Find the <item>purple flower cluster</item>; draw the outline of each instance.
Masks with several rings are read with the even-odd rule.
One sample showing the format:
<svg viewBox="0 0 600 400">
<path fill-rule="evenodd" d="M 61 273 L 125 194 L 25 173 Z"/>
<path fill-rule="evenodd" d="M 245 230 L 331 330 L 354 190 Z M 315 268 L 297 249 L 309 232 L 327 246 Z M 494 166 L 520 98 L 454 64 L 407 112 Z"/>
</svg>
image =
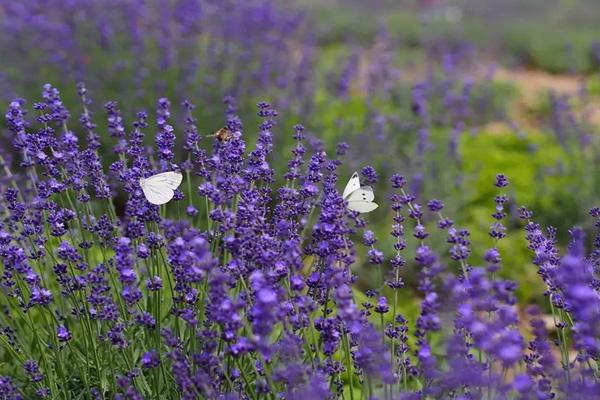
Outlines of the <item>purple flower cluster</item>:
<svg viewBox="0 0 600 400">
<path fill-rule="evenodd" d="M 256 143 L 248 151 L 243 126 L 231 98 L 226 99 L 227 139 L 200 140 L 192 103 L 185 101 L 184 156 L 174 151 L 180 130 L 172 123 L 170 101 L 161 97 L 156 110 L 154 148 L 144 146 L 146 132 L 152 130 L 147 113 L 140 110 L 130 126 L 114 101 L 106 104 L 106 133 L 116 143 L 111 161 L 100 157 L 86 89 L 80 84 L 80 125 L 75 127 L 57 89 L 47 85 L 30 118 L 23 100 L 12 101 L 6 114 L 9 135 L 19 159 L 6 166 L 7 176 L 0 183 L 0 240 L 2 313 L 0 324 L 5 363 L 0 368 L 0 395 L 8 399 L 43 397 L 65 399 L 74 393 L 91 393 L 97 398 L 348 398 L 549 398 L 571 395 L 592 399 L 599 389 L 596 364 L 600 356 L 599 237 L 588 255 L 582 230 L 573 228 L 567 255 L 559 256 L 554 229 L 543 230 L 526 208 L 519 209 L 528 245 L 543 283 L 554 325 L 549 333 L 539 309 L 527 310 L 531 334 L 526 336 L 516 302 L 517 283 L 502 278 L 502 262 L 511 255 L 501 253 L 511 201 L 505 175 L 498 174 L 487 249 L 479 261 L 472 250 L 470 232 L 443 215 L 444 202 L 433 198 L 422 206 L 402 175 L 390 177 L 393 192 L 386 207 L 392 212 L 390 256 L 386 245 L 357 213 L 348 210 L 338 188 L 342 161 L 318 149 L 310 153 L 304 143 L 304 127 L 297 125 L 292 133 L 295 142 L 287 169 L 281 174 L 270 165 L 277 128 L 277 111 L 267 102 L 257 104 L 260 121 Z M 147 202 L 138 179 L 166 170 L 183 170 L 186 179 L 169 204 L 159 207 Z M 380 178 L 372 166 L 361 169 L 365 182 L 374 183 Z M 413 289 L 419 300 L 412 313 L 405 305 Z M 589 213 L 598 220 L 600 212 L 596 207 Z"/>
<path fill-rule="evenodd" d="M 219 103 L 225 93 L 228 99 L 248 100 L 261 96 L 270 98 L 274 106 L 301 117 L 307 124 L 306 136 L 316 144 L 320 140 L 310 133 L 322 129 L 320 120 L 323 115 L 332 115 L 351 146 L 349 158 L 357 169 L 367 162 L 373 164 L 384 177 L 399 169 L 410 172 L 412 194 L 419 197 L 437 193 L 439 180 L 448 180 L 460 184 L 460 153 L 457 148 L 460 135 L 502 115 L 493 92 L 492 79 L 494 68 L 490 67 L 484 79 L 474 77 L 473 49 L 467 44 L 425 40 L 419 44 L 425 48 L 428 73 L 414 80 L 412 70 L 401 74 L 401 68 L 413 69 L 398 62 L 394 49 L 402 46 L 383 22 L 369 45 L 354 45 L 351 52 L 344 52 L 333 68 L 321 64 L 320 37 L 314 37 L 315 28 L 305 10 L 273 0 L 178 0 L 153 3 L 141 0 L 112 0 L 109 8 L 100 0 L 79 0 L 71 3 L 58 0 L 23 0 L 2 8 L 3 19 L 0 23 L 0 50 L 7 65 L 0 63 L 10 90 L 0 90 L 0 95 L 37 87 L 40 70 L 48 71 L 58 84 L 70 85 L 74 79 L 87 81 L 92 89 L 108 98 L 120 97 L 121 102 L 105 102 L 108 132 L 117 140 L 109 146 L 118 154 L 137 150 L 139 141 L 129 140 L 127 149 L 121 139 L 123 115 L 136 111 L 133 106 L 149 99 L 169 97 L 176 104 L 191 96 L 198 97 L 204 106 L 197 112 L 207 117 L 209 130 L 222 126 Z M 162 161 L 161 168 L 165 169 L 176 152 L 181 160 L 194 146 L 199 132 L 188 119 L 182 153 L 178 143 L 173 143 L 174 120 L 188 117 L 190 104 L 181 113 L 176 109 L 171 117 L 168 102 L 162 102 L 157 109 L 159 135 L 151 138 L 161 143 L 154 156 Z M 101 113 L 103 109 L 89 105 L 80 118 L 88 131 L 86 139 L 90 148 L 80 166 L 97 170 L 98 136 L 91 121 L 92 112 Z M 447 146 L 451 161 L 428 166 L 437 147 Z M 94 180 L 85 183 L 108 198 L 110 194 L 105 182 Z M 323 81 L 331 82 L 325 103 L 315 87 Z M 346 108 L 347 102 L 358 110 L 350 121 L 338 113 Z M 278 165 L 284 161 L 283 152 L 276 152 L 270 157 Z M 101 151 L 107 151 L 109 139 L 103 135 Z M 59 109 L 52 112 L 63 119 L 69 116 Z M 140 118 L 140 130 L 144 129 L 147 117 Z M 438 128 L 445 136 L 435 143 Z M 249 103 L 243 103 L 239 110 L 251 110 Z M 86 89 L 82 88 L 78 94 L 85 99 Z M 367 172 L 366 181 L 377 180 Z M 228 107 L 235 109 L 235 103 L 228 100 Z M 52 101 L 51 89 L 46 97 Z M 82 170 L 74 166 L 69 172 Z"/>
<path fill-rule="evenodd" d="M 75 2 L 28 0 L 3 5 L 2 12 L 0 48 L 5 55 L 1 64 L 3 72 L 0 83 L 7 83 L 8 91 L 17 91 L 43 83 L 38 81 L 41 70 L 66 84 L 74 79 L 87 81 L 93 89 L 106 91 L 113 98 L 110 87 L 116 88 L 122 93 L 129 93 L 130 98 L 139 100 L 150 94 L 186 96 L 201 93 L 207 105 L 213 103 L 226 91 L 237 96 L 247 96 L 267 87 L 289 89 L 299 83 L 297 78 L 307 66 L 293 54 L 296 49 L 291 42 L 303 43 L 301 28 L 304 18 L 301 12 L 274 1 L 251 1 L 178 0 L 174 2 L 149 3 L 142 0 L 113 0 L 108 8 L 102 0 L 80 0 Z M 110 124 L 114 123 L 112 133 L 118 133 L 118 115 L 114 114 Z"/>
</svg>

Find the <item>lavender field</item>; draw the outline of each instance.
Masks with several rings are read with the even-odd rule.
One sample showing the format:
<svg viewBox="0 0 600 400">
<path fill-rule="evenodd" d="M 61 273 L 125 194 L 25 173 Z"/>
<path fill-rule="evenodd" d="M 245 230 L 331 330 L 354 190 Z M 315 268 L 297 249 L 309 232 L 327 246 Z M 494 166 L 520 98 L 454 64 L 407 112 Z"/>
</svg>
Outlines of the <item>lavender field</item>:
<svg viewBox="0 0 600 400">
<path fill-rule="evenodd" d="M 0 0 L 0 282 L 0 400 L 58 399 L 383 400 L 600 399 L 600 9 L 594 0 L 164 0 Z"/>
</svg>

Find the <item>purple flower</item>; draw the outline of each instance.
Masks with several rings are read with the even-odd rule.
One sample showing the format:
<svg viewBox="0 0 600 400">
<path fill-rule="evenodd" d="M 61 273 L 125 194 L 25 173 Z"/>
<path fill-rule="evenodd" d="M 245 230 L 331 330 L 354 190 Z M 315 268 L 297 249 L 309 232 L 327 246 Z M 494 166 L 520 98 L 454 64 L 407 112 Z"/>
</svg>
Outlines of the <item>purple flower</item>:
<svg viewBox="0 0 600 400">
<path fill-rule="evenodd" d="M 336 146 L 336 155 L 340 156 L 344 156 L 349 148 L 350 146 L 348 143 L 344 142 L 339 142 Z"/>
<path fill-rule="evenodd" d="M 135 319 L 138 324 L 145 327 L 150 329 L 154 329 L 156 327 L 157 323 L 156 319 L 149 313 L 147 312 L 143 312 L 140 314 L 136 315 Z"/>
<path fill-rule="evenodd" d="M 383 314 L 388 312 L 389 308 L 386 297 L 382 296 L 379 296 L 377 304 L 374 309 L 375 312 Z"/>
<path fill-rule="evenodd" d="M 47 289 L 39 287 L 33 287 L 30 300 L 31 304 L 44 306 L 49 304 L 53 301 L 53 296 L 51 291 Z"/>
<path fill-rule="evenodd" d="M 31 381 L 31 382 L 35 383 L 40 382 L 44 379 L 43 373 L 42 375 L 40 371 L 38 365 L 35 361 L 31 360 L 26 360 L 23 365 L 23 368 Z"/>
<path fill-rule="evenodd" d="M 444 203 L 441 201 L 436 199 L 432 199 L 434 200 L 430 200 L 427 204 L 427 208 L 428 207 L 430 211 L 436 213 L 440 211 L 444 208 Z"/>
<path fill-rule="evenodd" d="M 160 357 L 158 351 L 154 350 L 150 350 L 143 354 L 140 362 L 141 362 L 142 367 L 146 369 L 150 369 L 155 368 L 160 365 Z"/>
<path fill-rule="evenodd" d="M 127 123 L 116 102 L 107 102 L 108 124 L 94 124 L 86 86 L 77 85 L 81 111 L 79 129 L 71 128 L 70 114 L 55 88 L 45 85 L 43 101 L 34 105 L 37 114 L 28 122 L 23 100 L 11 101 L 6 117 L 17 160 L 0 158 L 0 164 L 11 171 L 0 184 L 0 224 L 1 294 L 6 300 L 1 334 L 8 355 L 8 367 L 17 366 L 10 379 L 0 378 L 0 397 L 54 396 L 58 385 L 44 385 L 64 372 L 74 381 L 100 385 L 94 373 L 109 358 L 118 376 L 107 378 L 116 399 L 142 399 L 141 390 L 151 396 L 175 390 L 182 399 L 243 397 L 248 395 L 333 398 L 364 384 L 382 392 L 381 381 L 393 390 L 388 397 L 419 398 L 472 397 L 487 391 L 489 397 L 551 398 L 562 397 L 593 398 L 598 388 L 593 367 L 600 354 L 599 290 L 600 236 L 597 231 L 589 251 L 582 231 L 574 228 L 566 255 L 560 256 L 559 230 L 534 223 L 532 211 L 519 209 L 532 261 L 543 283 L 555 322 L 549 333 L 538 310 L 528 309 L 531 336 L 526 344 L 517 305 L 517 284 L 496 274 L 504 260 L 511 261 L 518 247 L 500 255 L 499 245 L 472 249 L 470 232 L 441 215 L 445 203 L 433 198 L 425 208 L 416 201 L 419 191 L 430 190 L 426 155 L 434 128 L 443 122 L 464 130 L 473 117 L 469 105 L 477 92 L 469 79 L 458 84 L 450 76 L 446 82 L 428 78 L 413 87 L 414 116 L 408 122 L 370 107 L 376 137 L 394 129 L 418 131 L 413 169 L 415 190 L 405 191 L 406 179 L 398 174 L 390 177 L 390 238 L 380 243 L 365 219 L 348 212 L 336 187 L 347 144 L 340 143 L 332 159 L 323 150 L 326 144 L 299 125 L 293 126 L 290 160 L 282 180 L 270 163 L 278 149 L 277 112 L 270 103 L 258 102 L 258 136 L 252 136 L 237 115 L 235 96 L 246 96 L 244 81 L 230 81 L 231 95 L 223 99 L 227 138 L 202 144 L 191 102 L 183 102 L 183 116 L 163 97 L 157 104 L 155 136 L 145 111 L 136 112 L 134 123 Z M 243 9 L 235 0 L 225 19 L 206 7 L 202 25 L 188 15 L 198 11 L 190 1 L 168 3 L 161 12 L 162 23 L 157 37 L 152 36 L 143 22 L 149 5 L 125 13 L 141 47 L 154 37 L 165 55 L 160 68 L 168 69 L 189 56 L 174 45 L 201 32 L 214 47 L 198 60 L 203 70 L 217 70 L 214 82 L 227 82 L 230 76 L 212 52 L 231 50 L 224 59 L 235 58 L 239 39 L 247 53 L 236 60 L 251 67 L 254 81 L 266 81 L 286 60 L 267 58 L 260 66 L 251 62 L 254 50 L 264 56 L 264 44 L 245 42 L 229 21 L 237 21 L 243 30 L 267 29 L 279 21 L 267 2 L 242 18 L 235 13 Z M 150 206 L 139 187 L 139 178 L 167 169 L 184 170 L 193 192 L 187 205 Z M 496 242 L 514 228 L 505 222 L 512 204 L 507 194 L 496 194 L 489 233 Z M 419 292 L 417 316 L 412 320 L 400 313 L 405 285 Z M 380 86 L 386 83 L 376 74 L 391 72 L 383 59 L 369 64 L 368 85 Z M 453 50 L 441 49 L 444 73 L 455 70 L 460 60 Z M 360 262 L 376 266 L 380 285 L 369 289 Z M 117 145 L 108 177 L 99 152 L 106 146 Z M 296 99 L 280 97 L 273 99 L 282 107 L 304 108 Z M 376 170 L 371 165 L 361 170 L 366 183 L 378 182 Z M 70 353 L 89 350 L 87 369 Z M 213 42 L 214 25 L 222 26 L 227 41 Z M 288 46 L 280 37 L 270 35 L 269 45 Z M 181 128 L 183 149 L 176 148 L 175 132 Z M 495 186 L 506 187 L 508 179 L 499 173 Z M 90 388 L 90 395 L 102 398 L 101 388 Z M 155 143 L 147 148 L 146 132 L 152 133 Z M 589 215 L 600 220 L 600 209 L 592 208 Z M 307 90 L 302 81 L 294 83 L 295 90 Z M 388 42 L 383 34 L 375 54 Z M 124 357 L 107 357 L 108 352 L 122 352 Z M 157 82 L 157 90 L 166 90 L 165 82 Z M 280 81 L 282 93 L 291 82 Z M 77 11 L 87 17 L 85 4 Z M 442 231 L 427 231 L 436 224 Z M 183 118 L 182 128 L 173 124 Z"/>
<path fill-rule="evenodd" d="M 272 330 L 278 314 L 278 297 L 276 292 L 266 284 L 264 275 L 260 271 L 255 271 L 250 277 L 250 282 L 252 287 L 255 292 L 255 301 L 254 305 L 250 311 L 253 331 L 259 338 L 259 340 L 266 340 L 268 335 Z"/>
<path fill-rule="evenodd" d="M 418 239 L 421 240 L 422 240 L 428 237 L 429 235 L 426 231 L 426 230 L 425 226 L 419 223 L 419 224 L 416 225 L 413 232 L 413 236 Z"/>
<path fill-rule="evenodd" d="M 530 377 L 526 374 L 518 374 L 513 380 L 513 389 L 520 393 L 520 394 L 524 394 L 528 392 L 533 387 L 533 383 Z"/>
<path fill-rule="evenodd" d="M 371 166 L 365 166 L 361 171 L 362 174 L 365 179 L 366 183 L 371 184 L 375 184 L 378 180 L 378 174 L 376 170 Z"/>
<path fill-rule="evenodd" d="M 127 142 L 125 138 L 125 129 L 123 125 L 123 120 L 120 111 L 116 102 L 110 101 L 105 104 L 104 107 L 106 109 L 107 113 L 108 131 L 110 135 L 118 141 L 117 145 L 114 146 L 113 151 L 117 154 L 121 154 L 125 152 L 127 146 Z"/>
<path fill-rule="evenodd" d="M 71 332 L 64 326 L 61 326 L 57 327 L 57 337 L 60 342 L 68 342 L 72 337 Z"/>
<path fill-rule="evenodd" d="M 147 279 L 146 284 L 147 287 L 149 291 L 157 291 L 161 289 L 162 287 L 162 279 L 158 276 L 154 276 L 152 277 Z"/>
<path fill-rule="evenodd" d="M 369 230 L 366 230 L 363 234 L 363 243 L 367 246 L 371 246 L 375 244 L 376 242 L 375 233 Z"/>
<path fill-rule="evenodd" d="M 390 179 L 393 188 L 398 189 L 399 189 L 403 188 L 406 183 L 406 179 L 402 176 L 397 174 L 394 174 Z"/>
<path fill-rule="evenodd" d="M 499 263 L 501 261 L 501 257 L 499 251 L 495 248 L 491 248 L 485 252 L 484 257 L 485 261 L 495 264 Z"/>
<path fill-rule="evenodd" d="M 556 275 L 565 301 L 565 307 L 572 316 L 574 323 L 574 333 L 575 347 L 584 359 L 589 357 L 596 358 L 600 355 L 600 297 L 592 285 L 594 278 L 592 269 L 584 253 L 584 247 L 585 233 L 580 229 L 573 229 L 571 233 L 572 239 L 567 255 L 563 257 Z"/>
<path fill-rule="evenodd" d="M 385 258 L 383 252 L 377 249 L 370 249 L 368 252 L 369 263 L 373 265 L 380 265 L 384 263 Z"/>
<path fill-rule="evenodd" d="M 22 400 L 24 399 L 20 393 L 20 392 L 16 385 L 12 382 L 11 378 L 4 376 L 0 376 L 0 398 L 8 400 Z"/>
<path fill-rule="evenodd" d="M 509 184 L 507 177 L 503 174 L 497 174 L 496 177 L 495 187 L 502 188 L 508 186 L 508 182 Z"/>
<path fill-rule="evenodd" d="M 285 394 L 285 398 L 291 400 L 314 399 L 322 399 L 329 398 L 331 394 L 326 376 L 322 373 L 317 372 L 315 375 L 309 378 L 308 382 L 290 390 Z"/>
<path fill-rule="evenodd" d="M 371 325 L 366 325 L 361 330 L 357 338 L 358 347 L 355 356 L 357 366 L 364 370 L 367 375 L 381 378 L 383 382 L 388 384 L 394 381 L 391 365 L 388 352 L 387 352 L 379 334 Z"/>
</svg>

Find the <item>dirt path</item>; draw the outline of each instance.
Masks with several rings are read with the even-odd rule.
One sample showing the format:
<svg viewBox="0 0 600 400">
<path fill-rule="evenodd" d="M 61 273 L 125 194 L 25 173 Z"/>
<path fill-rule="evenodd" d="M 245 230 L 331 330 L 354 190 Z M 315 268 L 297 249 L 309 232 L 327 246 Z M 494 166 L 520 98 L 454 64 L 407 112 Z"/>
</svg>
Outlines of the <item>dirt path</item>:
<svg viewBox="0 0 600 400">
<path fill-rule="evenodd" d="M 555 75 L 536 70 L 512 70 L 500 68 L 495 72 L 495 79 L 499 81 L 504 81 L 516 86 L 519 91 L 519 97 L 513 106 L 511 111 L 517 119 L 521 120 L 524 118 L 523 111 L 539 105 L 540 101 L 540 96 L 547 96 L 549 91 L 554 91 L 561 94 L 566 94 L 572 97 L 577 97 L 585 81 L 585 77 L 576 75 Z M 600 99 L 588 99 L 583 105 L 578 107 L 578 112 L 585 114 L 588 121 L 595 125 L 600 126 Z"/>
<path fill-rule="evenodd" d="M 547 97 L 549 92 L 553 91 L 559 94 L 565 94 L 574 99 L 574 109 L 579 116 L 585 115 L 585 119 L 593 125 L 600 127 L 600 96 L 591 96 L 581 101 L 580 94 L 587 78 L 586 76 L 574 74 L 551 74 L 541 70 L 511 69 L 498 66 L 495 70 L 493 79 L 498 82 L 505 82 L 517 88 L 518 94 L 508 107 L 508 111 L 511 118 L 521 126 L 534 128 L 539 127 L 536 114 Z M 400 69 L 401 81 L 418 81 L 426 78 L 426 70 L 420 65 L 412 65 Z M 361 57 L 356 87 L 361 88 L 365 86 L 370 59 L 368 52 L 366 56 Z M 478 80 L 488 76 L 490 63 L 484 63 L 476 66 L 464 75 Z M 497 121 L 491 123 L 488 128 L 493 131 L 504 132 L 512 127 L 507 127 L 506 122 Z M 373 53 L 377 53 L 376 49 L 372 49 Z"/>
<path fill-rule="evenodd" d="M 531 70 L 511 70 L 500 68 L 495 72 L 495 79 L 513 84 L 519 88 L 525 101 L 535 101 L 539 95 L 544 94 L 551 90 L 570 95 L 576 95 L 580 89 L 583 77 L 574 75 L 553 75 L 543 71 Z"/>
</svg>

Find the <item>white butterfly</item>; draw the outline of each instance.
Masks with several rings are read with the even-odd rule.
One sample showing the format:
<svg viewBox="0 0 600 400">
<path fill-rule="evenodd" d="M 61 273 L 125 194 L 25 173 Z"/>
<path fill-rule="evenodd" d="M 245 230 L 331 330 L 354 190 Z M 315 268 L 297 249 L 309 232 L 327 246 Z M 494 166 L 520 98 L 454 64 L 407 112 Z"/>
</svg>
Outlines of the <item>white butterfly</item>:
<svg viewBox="0 0 600 400">
<path fill-rule="evenodd" d="M 168 171 L 170 172 L 165 172 L 154 175 L 147 178 L 140 178 L 139 183 L 147 200 L 152 204 L 159 205 L 169 202 L 174 196 L 174 190 L 181 184 L 183 177 L 181 173 L 174 171 Z"/>
<path fill-rule="evenodd" d="M 366 213 L 375 210 L 379 205 L 373 202 L 374 196 L 372 187 L 366 186 L 361 187 L 358 173 L 356 171 L 351 177 L 343 192 L 343 196 L 344 200 L 348 201 L 348 209 L 362 213 Z"/>
</svg>

